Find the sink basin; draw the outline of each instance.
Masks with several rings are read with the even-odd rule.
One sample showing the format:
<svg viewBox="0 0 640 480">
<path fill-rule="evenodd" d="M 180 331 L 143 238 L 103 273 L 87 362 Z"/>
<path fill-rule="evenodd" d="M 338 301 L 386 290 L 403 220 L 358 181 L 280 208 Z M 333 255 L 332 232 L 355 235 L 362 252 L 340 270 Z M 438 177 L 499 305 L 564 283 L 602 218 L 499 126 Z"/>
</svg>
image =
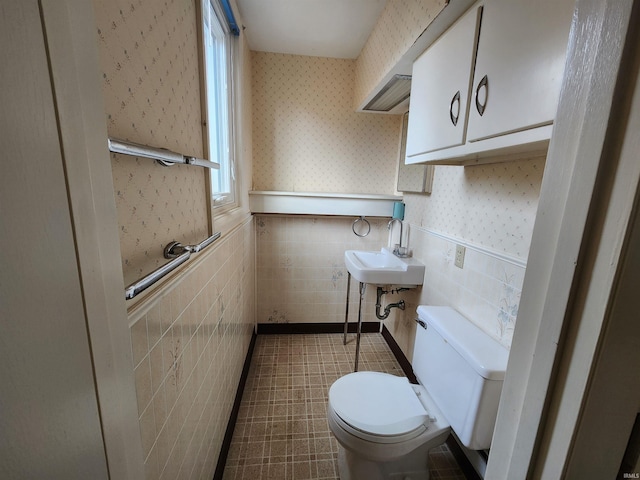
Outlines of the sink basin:
<svg viewBox="0 0 640 480">
<path fill-rule="evenodd" d="M 382 285 L 395 285 L 407 287 L 414 287 L 423 284 L 425 266 L 411 257 L 403 258 L 396 257 L 388 248 L 383 248 L 379 251 L 367 251 L 349 250 L 345 251 L 345 263 L 350 274 L 357 280 L 362 283 Z"/>
</svg>

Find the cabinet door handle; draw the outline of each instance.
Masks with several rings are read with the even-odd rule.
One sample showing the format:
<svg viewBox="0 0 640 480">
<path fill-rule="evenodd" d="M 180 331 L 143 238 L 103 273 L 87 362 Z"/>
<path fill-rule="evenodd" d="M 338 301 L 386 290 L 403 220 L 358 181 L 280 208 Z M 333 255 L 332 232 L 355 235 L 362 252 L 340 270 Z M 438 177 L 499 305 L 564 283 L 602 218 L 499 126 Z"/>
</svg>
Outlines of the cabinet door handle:
<svg viewBox="0 0 640 480">
<path fill-rule="evenodd" d="M 457 126 L 458 121 L 460 113 L 460 91 L 458 90 L 451 100 L 450 109 L 450 118 L 454 126 Z M 454 115 L 453 111 L 454 105 L 457 101 L 457 113 Z"/>
<path fill-rule="evenodd" d="M 486 105 L 488 100 L 488 78 L 486 74 L 480 81 L 476 89 L 475 102 L 477 111 L 481 117 L 485 110 Z M 479 96 L 480 91 L 484 86 L 485 90 L 485 94 L 483 103 L 480 103 Z"/>
</svg>

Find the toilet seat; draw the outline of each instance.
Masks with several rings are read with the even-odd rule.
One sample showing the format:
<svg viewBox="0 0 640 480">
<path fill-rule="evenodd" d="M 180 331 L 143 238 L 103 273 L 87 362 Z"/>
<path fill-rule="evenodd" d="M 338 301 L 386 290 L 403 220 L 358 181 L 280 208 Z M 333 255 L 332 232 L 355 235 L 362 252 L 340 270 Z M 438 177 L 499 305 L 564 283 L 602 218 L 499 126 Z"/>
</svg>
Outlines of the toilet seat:
<svg viewBox="0 0 640 480">
<path fill-rule="evenodd" d="M 432 419 L 409 382 L 406 378 L 378 372 L 356 372 L 344 376 L 334 382 L 329 391 L 329 402 L 334 411 L 346 424 L 363 433 L 367 436 L 394 437 L 412 437 L 419 434 L 427 428 Z"/>
</svg>

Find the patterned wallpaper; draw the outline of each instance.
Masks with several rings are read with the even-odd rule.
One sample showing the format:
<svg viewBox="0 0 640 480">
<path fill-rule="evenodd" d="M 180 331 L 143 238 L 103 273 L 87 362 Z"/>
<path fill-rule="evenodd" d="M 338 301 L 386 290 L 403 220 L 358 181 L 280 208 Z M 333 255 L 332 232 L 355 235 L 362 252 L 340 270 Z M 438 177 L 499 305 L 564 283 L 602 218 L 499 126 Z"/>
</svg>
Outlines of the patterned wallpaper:
<svg viewBox="0 0 640 480">
<path fill-rule="evenodd" d="M 380 115 L 356 113 L 352 108 L 355 61 L 257 52 L 252 52 L 253 140 L 253 190 L 393 194 L 397 164 L 401 116 Z"/>
<path fill-rule="evenodd" d="M 526 261 L 528 254 L 537 208 L 540 189 L 545 162 L 544 157 L 526 160 L 469 167 L 447 166 L 435 166 L 432 194 L 427 196 L 418 194 L 405 194 L 406 212 L 405 220 L 412 224 L 467 241 Z"/>
<path fill-rule="evenodd" d="M 448 2 L 447 0 L 389 0 L 366 44 L 356 62 L 355 85 L 353 103 L 354 108 L 359 106 L 376 86 L 433 20 L 442 10 Z"/>
<path fill-rule="evenodd" d="M 202 155 L 203 145 L 201 123 L 199 76 L 195 3 L 190 0 L 169 0 L 162 2 L 135 0 L 95 0 L 94 4 L 109 136 L 198 156 Z M 119 222 L 123 270 L 126 285 L 167 262 L 162 255 L 163 246 L 174 240 L 184 243 L 197 243 L 208 236 L 208 219 L 204 169 L 181 166 L 163 167 L 150 160 L 112 154 L 112 167 Z"/>
</svg>

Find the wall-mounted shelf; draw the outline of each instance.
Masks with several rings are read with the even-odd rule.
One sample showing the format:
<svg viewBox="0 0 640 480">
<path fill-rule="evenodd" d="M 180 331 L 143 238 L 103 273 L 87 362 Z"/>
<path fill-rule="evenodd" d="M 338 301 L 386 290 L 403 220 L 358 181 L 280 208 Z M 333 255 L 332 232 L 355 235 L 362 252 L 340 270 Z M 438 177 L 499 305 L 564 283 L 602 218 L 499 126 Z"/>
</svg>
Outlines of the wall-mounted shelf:
<svg viewBox="0 0 640 480">
<path fill-rule="evenodd" d="M 392 195 L 360 194 L 289 192 L 270 191 L 250 191 L 249 196 L 250 211 L 255 214 L 286 214 L 319 215 L 354 216 L 392 217 L 394 202 L 402 201 L 403 197 Z"/>
</svg>

